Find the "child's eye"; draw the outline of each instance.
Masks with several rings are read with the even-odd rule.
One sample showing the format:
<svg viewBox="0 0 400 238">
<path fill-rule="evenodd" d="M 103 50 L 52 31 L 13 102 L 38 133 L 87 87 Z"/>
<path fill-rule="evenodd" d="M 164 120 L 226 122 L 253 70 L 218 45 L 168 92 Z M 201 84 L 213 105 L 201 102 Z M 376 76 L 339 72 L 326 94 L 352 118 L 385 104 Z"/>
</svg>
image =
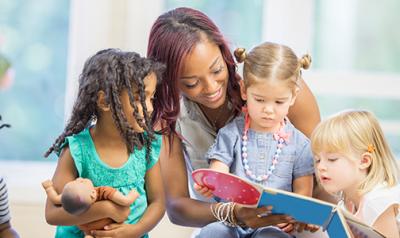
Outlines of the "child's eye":
<svg viewBox="0 0 400 238">
<path fill-rule="evenodd" d="M 328 158 L 328 161 L 333 162 L 337 160 L 337 158 Z"/>
<path fill-rule="evenodd" d="M 316 164 L 320 162 L 320 159 L 315 158 L 317 159 L 314 160 Z"/>
<path fill-rule="evenodd" d="M 264 102 L 266 100 L 262 99 L 256 98 L 254 99 L 258 102 Z"/>
<path fill-rule="evenodd" d="M 276 101 L 277 104 L 282 104 L 286 102 L 283 101 Z"/>
</svg>

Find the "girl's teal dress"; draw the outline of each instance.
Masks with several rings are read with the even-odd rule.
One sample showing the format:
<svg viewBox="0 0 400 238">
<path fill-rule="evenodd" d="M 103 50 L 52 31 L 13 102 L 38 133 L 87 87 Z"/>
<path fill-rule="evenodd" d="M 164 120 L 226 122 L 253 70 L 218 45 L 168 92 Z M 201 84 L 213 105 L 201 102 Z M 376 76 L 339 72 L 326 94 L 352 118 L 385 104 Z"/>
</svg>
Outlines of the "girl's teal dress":
<svg viewBox="0 0 400 238">
<path fill-rule="evenodd" d="M 131 205 L 131 212 L 125 223 L 134 224 L 138 222 L 144 213 L 147 207 L 147 200 L 145 188 L 145 177 L 146 171 L 150 169 L 158 160 L 161 144 L 161 135 L 155 135 L 156 139 L 152 143 L 152 148 L 149 162 L 146 161 L 146 148 L 144 147 L 140 150 L 136 149 L 131 153 L 127 162 L 122 167 L 116 168 L 111 167 L 101 161 L 97 153 L 88 128 L 77 134 L 67 137 L 64 145 L 68 144 L 71 154 L 80 177 L 91 179 L 95 186 L 109 186 L 113 187 L 126 195 L 130 190 L 135 189 L 140 195 L 138 199 Z M 55 238 L 81 238 L 85 235 L 75 226 L 57 226 Z M 147 233 L 144 237 L 148 237 Z"/>
</svg>

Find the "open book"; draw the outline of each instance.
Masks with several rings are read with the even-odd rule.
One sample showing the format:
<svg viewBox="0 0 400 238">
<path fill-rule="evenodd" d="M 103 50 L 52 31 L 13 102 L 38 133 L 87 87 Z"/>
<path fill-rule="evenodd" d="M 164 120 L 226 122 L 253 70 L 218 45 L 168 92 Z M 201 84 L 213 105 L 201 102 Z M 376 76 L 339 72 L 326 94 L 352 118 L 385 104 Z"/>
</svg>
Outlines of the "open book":
<svg viewBox="0 0 400 238">
<path fill-rule="evenodd" d="M 199 169 L 192 172 L 192 176 L 195 182 L 200 185 L 205 186 L 212 190 L 214 195 L 226 201 L 230 201 L 251 207 L 272 206 L 272 213 L 277 214 L 286 214 L 291 216 L 298 221 L 321 226 L 324 231 L 326 230 L 330 237 L 352 237 L 350 231 L 361 237 L 380 238 L 385 237 L 371 227 L 359 221 L 356 217 L 333 204 L 316 199 L 285 191 L 277 189 L 267 188 L 231 174 L 218 172 L 210 169 Z"/>
</svg>

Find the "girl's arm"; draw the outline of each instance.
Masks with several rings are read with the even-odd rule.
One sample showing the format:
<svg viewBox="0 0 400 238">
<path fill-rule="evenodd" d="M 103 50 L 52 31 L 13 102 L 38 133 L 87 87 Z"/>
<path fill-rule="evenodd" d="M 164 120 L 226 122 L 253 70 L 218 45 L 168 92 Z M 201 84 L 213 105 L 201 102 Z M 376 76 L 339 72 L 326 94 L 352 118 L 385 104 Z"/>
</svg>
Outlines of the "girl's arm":
<svg viewBox="0 0 400 238">
<path fill-rule="evenodd" d="M 397 226 L 395 209 L 397 205 L 392 205 L 383 212 L 377 219 L 373 225 L 374 230 L 375 229 L 385 236 L 385 237 L 398 238 L 400 237 L 399 231 Z"/>
<path fill-rule="evenodd" d="M 124 221 L 127 217 L 129 215 L 130 209 L 125 207 L 119 206 L 110 201 L 101 201 L 94 203 L 88 211 L 79 216 L 75 216 L 68 213 L 60 206 L 54 205 L 48 198 L 46 201 L 45 215 L 47 223 L 53 225 L 72 225 L 83 224 L 103 218 L 109 217 L 118 222 Z M 60 193 L 66 183 L 75 179 L 78 175 L 69 149 L 67 146 L 61 153 L 52 181 L 56 192 Z"/>
<path fill-rule="evenodd" d="M 169 147 L 169 140 L 168 136 L 164 136 L 160 157 L 160 162 L 162 175 L 166 197 L 167 212 L 170 220 L 175 224 L 194 227 L 201 227 L 216 221 L 210 210 L 210 203 L 195 200 L 190 198 L 188 188 L 188 180 L 185 163 L 185 160 L 182 153 L 182 148 L 180 139 L 176 136 L 173 137 L 172 148 Z M 235 215 L 239 221 L 244 223 L 248 226 L 253 228 L 271 225 L 286 222 L 290 222 L 293 220 L 284 215 L 271 215 L 263 217 L 256 216 L 265 213 L 271 209 L 266 207 L 256 208 L 248 208 L 237 205 L 234 211 Z"/>
<path fill-rule="evenodd" d="M 155 227 L 160 220 L 163 216 L 165 212 L 165 201 L 161 175 L 159 162 L 157 162 L 151 169 L 147 171 L 145 179 L 148 206 L 145 212 L 139 222 L 135 224 L 121 224 L 113 223 L 115 224 L 106 225 L 103 230 L 96 230 L 90 231 L 92 235 L 97 238 L 120 238 L 141 237 Z"/>
<path fill-rule="evenodd" d="M 159 161 L 151 169 L 147 171 L 145 178 L 146 190 L 148 206 L 145 212 L 139 222 L 135 225 L 137 229 L 137 233 L 140 237 L 148 232 L 153 229 L 162 218 L 165 212 L 165 197 L 162 180 Z"/>
<path fill-rule="evenodd" d="M 216 170 L 216 171 L 225 173 L 229 173 L 229 167 L 224 163 L 218 160 L 213 159 L 212 161 L 211 159 L 210 165 L 210 169 Z"/>
<path fill-rule="evenodd" d="M 308 175 L 306 176 L 302 176 L 297 178 L 293 180 L 293 192 L 297 194 L 299 194 L 310 197 L 312 196 L 313 186 L 313 175 Z"/>
<path fill-rule="evenodd" d="M 288 116 L 290 120 L 294 125 L 298 129 L 304 134 L 308 137 L 310 137 L 312 132 L 317 125 L 321 121 L 318 105 L 316 99 L 302 78 L 299 83 L 300 85 L 300 90 L 298 93 L 297 98 L 293 106 L 290 107 Z"/>
</svg>

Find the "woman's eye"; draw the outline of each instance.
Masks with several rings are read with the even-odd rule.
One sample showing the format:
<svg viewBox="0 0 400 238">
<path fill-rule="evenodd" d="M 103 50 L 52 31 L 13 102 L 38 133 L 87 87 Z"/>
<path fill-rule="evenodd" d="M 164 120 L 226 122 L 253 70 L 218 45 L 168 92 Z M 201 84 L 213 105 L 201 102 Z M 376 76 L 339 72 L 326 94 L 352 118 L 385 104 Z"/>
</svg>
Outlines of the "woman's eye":
<svg viewBox="0 0 400 238">
<path fill-rule="evenodd" d="M 196 87 L 198 85 L 198 81 L 194 82 L 196 83 L 189 84 L 185 84 L 185 87 L 190 88 L 188 89 Z"/>
<path fill-rule="evenodd" d="M 214 74 L 220 74 L 218 73 L 222 72 L 223 68 L 222 66 L 212 72 Z"/>
</svg>

